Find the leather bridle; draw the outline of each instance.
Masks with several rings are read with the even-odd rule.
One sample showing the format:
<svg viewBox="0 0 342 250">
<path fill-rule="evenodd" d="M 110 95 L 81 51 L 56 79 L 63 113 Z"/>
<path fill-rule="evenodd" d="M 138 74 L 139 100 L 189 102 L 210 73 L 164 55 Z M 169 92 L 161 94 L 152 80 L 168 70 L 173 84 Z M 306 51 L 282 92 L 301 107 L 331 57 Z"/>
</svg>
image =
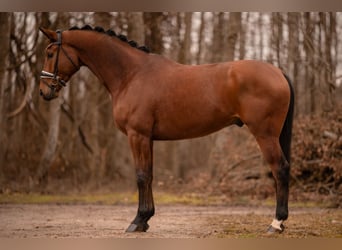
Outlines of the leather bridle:
<svg viewBox="0 0 342 250">
<path fill-rule="evenodd" d="M 62 31 L 58 30 L 56 31 L 57 35 L 57 41 L 51 44 L 50 46 L 54 45 L 58 45 L 56 59 L 54 66 L 54 71 L 53 73 L 45 71 L 41 71 L 40 79 L 41 79 L 43 83 L 49 87 L 52 91 L 53 93 L 56 92 L 58 86 L 63 87 L 67 86 L 66 85 L 66 81 L 61 78 L 58 74 L 59 73 L 58 68 L 59 57 L 60 51 L 61 50 L 75 68 L 77 72 L 78 69 L 79 71 L 79 68 L 69 55 L 66 52 L 62 46 Z M 43 79 L 52 79 L 51 84 L 50 84 Z"/>
</svg>

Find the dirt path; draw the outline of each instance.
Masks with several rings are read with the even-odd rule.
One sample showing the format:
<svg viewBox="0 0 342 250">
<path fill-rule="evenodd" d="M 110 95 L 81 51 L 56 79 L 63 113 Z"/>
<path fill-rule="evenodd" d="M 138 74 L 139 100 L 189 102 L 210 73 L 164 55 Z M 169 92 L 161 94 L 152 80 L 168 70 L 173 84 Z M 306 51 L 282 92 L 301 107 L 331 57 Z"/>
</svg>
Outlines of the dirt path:
<svg viewBox="0 0 342 250">
<path fill-rule="evenodd" d="M 178 205 L 158 206 L 156 214 L 150 221 L 150 230 L 146 233 L 125 233 L 124 231 L 135 215 L 136 207 L 127 205 L 117 205 L 113 206 L 105 205 L 0 205 L 0 238 L 24 238 L 28 237 L 59 238 L 107 238 L 111 237 L 118 238 L 134 238 L 138 237 L 157 238 L 197 238 L 208 237 L 212 238 L 223 237 L 269 237 L 264 232 L 273 215 L 273 209 L 268 207 L 252 207 L 192 206 Z M 286 225 L 286 233 L 271 237 L 342 237 L 342 209 L 292 208 L 290 218 Z"/>
</svg>

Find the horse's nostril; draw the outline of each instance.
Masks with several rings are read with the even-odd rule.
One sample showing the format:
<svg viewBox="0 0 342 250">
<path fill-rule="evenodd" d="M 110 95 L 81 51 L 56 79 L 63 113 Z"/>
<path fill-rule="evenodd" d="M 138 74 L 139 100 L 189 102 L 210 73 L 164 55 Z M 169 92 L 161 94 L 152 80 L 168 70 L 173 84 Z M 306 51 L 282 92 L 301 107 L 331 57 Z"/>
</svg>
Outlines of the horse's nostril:
<svg viewBox="0 0 342 250">
<path fill-rule="evenodd" d="M 42 97 L 43 93 L 43 92 L 40 88 L 40 94 Z"/>
</svg>

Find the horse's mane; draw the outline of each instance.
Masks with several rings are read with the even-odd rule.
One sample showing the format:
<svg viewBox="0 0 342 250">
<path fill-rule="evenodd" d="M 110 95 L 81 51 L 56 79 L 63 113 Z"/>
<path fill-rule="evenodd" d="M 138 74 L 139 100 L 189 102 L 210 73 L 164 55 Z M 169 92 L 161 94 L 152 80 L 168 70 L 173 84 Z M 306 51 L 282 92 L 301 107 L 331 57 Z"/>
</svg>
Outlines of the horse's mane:
<svg viewBox="0 0 342 250">
<path fill-rule="evenodd" d="M 106 34 L 112 37 L 115 37 L 121 40 L 122 41 L 127 43 L 132 47 L 136 48 L 145 52 L 146 53 L 150 53 L 150 51 L 148 47 L 144 45 L 145 46 L 139 46 L 137 42 L 132 40 L 128 40 L 126 36 L 121 34 L 117 34 L 112 30 L 108 29 L 106 32 L 102 27 L 97 26 L 94 28 L 93 29 L 90 25 L 86 25 L 81 28 L 80 28 L 76 26 L 70 28 L 69 30 L 88 30 Z"/>
</svg>

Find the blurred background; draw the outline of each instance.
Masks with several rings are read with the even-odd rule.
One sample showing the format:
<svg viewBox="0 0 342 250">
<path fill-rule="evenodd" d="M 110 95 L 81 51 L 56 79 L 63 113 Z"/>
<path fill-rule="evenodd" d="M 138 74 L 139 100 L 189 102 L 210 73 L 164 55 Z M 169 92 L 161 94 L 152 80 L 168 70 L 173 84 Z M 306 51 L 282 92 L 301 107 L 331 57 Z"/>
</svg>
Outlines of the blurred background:
<svg viewBox="0 0 342 250">
<path fill-rule="evenodd" d="M 105 89 L 88 69 L 82 68 L 71 80 L 58 99 L 48 102 L 40 98 L 38 82 L 43 62 L 44 50 L 48 42 L 39 31 L 39 27 L 54 29 L 67 29 L 76 25 L 80 27 L 87 24 L 113 30 L 149 47 L 152 51 L 184 64 L 199 64 L 244 59 L 264 60 L 281 68 L 292 79 L 296 95 L 295 115 L 292 147 L 291 200 L 328 200 L 339 206 L 342 200 L 342 111 L 341 107 L 342 87 L 342 13 L 309 12 L 305 13 L 227 13 L 211 12 L 181 13 L 155 12 L 47 13 L 0 13 L 0 193 L 41 193 L 56 194 L 121 191 L 135 191 L 135 173 L 126 137 L 114 127 L 110 96 Z M 190 140 L 154 143 L 154 190 L 169 192 L 192 192 L 209 196 L 218 195 L 228 200 L 239 197 L 262 199 L 274 196 L 274 184 L 269 167 L 264 163 L 257 145 L 246 127 L 240 128 L 233 126 L 206 137 Z"/>
</svg>

